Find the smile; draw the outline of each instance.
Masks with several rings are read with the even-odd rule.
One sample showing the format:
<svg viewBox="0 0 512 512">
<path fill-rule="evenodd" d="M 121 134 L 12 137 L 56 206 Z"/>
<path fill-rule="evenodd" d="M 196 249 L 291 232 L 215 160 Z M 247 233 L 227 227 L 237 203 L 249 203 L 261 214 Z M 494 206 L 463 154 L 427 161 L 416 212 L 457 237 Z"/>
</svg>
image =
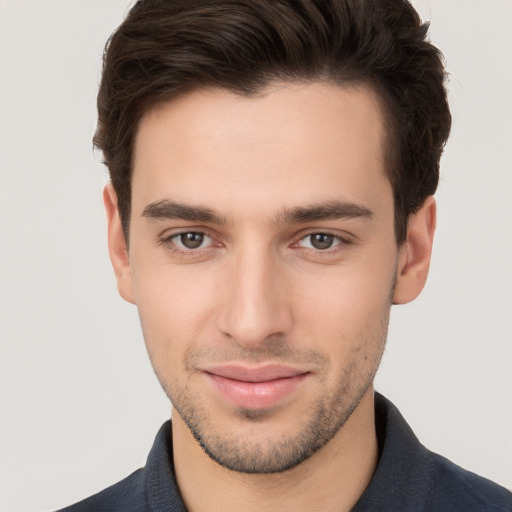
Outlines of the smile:
<svg viewBox="0 0 512 512">
<path fill-rule="evenodd" d="M 311 373 L 278 364 L 252 369 L 239 366 L 226 366 L 210 368 L 203 372 L 217 392 L 232 405 L 249 409 L 264 409 L 274 406 L 293 393 Z"/>
</svg>

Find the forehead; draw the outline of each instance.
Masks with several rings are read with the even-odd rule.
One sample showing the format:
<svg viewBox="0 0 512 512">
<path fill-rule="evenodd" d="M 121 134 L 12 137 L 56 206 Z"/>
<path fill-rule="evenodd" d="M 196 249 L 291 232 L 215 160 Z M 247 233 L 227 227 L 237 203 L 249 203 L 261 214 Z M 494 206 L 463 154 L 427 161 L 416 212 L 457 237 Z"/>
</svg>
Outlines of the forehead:
<svg viewBox="0 0 512 512">
<path fill-rule="evenodd" d="M 302 84 L 280 83 L 268 88 L 259 96 L 243 97 L 224 90 L 212 89 L 197 91 L 157 107 L 142 118 L 136 138 L 132 184 L 133 212 L 141 211 L 147 203 L 168 197 L 181 201 L 193 201 L 217 208 L 247 208 L 251 205 L 289 207 L 317 200 L 343 199 L 363 203 L 379 198 L 383 188 L 390 188 L 384 172 L 383 148 L 385 136 L 382 113 L 377 95 L 369 87 L 361 86 L 342 87 L 323 83 Z"/>
</svg>

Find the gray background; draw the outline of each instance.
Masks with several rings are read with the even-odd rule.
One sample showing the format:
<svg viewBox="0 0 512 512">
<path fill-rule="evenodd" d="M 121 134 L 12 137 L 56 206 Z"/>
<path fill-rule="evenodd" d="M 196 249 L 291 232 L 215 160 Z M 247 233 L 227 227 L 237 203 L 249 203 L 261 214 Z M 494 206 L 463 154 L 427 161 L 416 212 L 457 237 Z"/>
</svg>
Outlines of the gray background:
<svg viewBox="0 0 512 512">
<path fill-rule="evenodd" d="M 95 123 L 95 100 L 103 42 L 125 15 L 128 0 L 0 0 L 0 399 L 0 509 L 11 512 L 49 510 L 69 504 L 116 481 L 142 465 L 159 426 L 169 415 L 170 407 L 151 370 L 141 336 L 136 310 L 118 297 L 108 257 L 101 191 L 107 175 L 90 145 Z M 444 52 L 451 74 L 450 97 L 454 118 L 453 133 L 442 162 L 442 179 L 437 197 L 439 210 L 438 228 L 429 283 L 418 301 L 394 309 L 387 348 L 376 386 L 397 404 L 423 443 L 465 467 L 512 488 L 512 384 L 511 380 L 512 299 L 512 124 L 512 3 L 508 0 L 432 0 L 415 2 L 424 18 L 432 20 L 431 38 Z"/>
</svg>

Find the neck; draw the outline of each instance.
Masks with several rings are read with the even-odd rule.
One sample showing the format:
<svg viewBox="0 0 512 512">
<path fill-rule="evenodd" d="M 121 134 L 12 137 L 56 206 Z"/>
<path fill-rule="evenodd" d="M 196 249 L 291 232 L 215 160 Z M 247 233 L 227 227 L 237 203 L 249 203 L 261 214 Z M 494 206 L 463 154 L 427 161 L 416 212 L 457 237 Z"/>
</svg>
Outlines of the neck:
<svg viewBox="0 0 512 512">
<path fill-rule="evenodd" d="M 187 509 L 191 512 L 237 512 L 241 510 L 248 512 L 264 510 L 270 512 L 318 510 L 327 511 L 350 511 L 371 481 L 377 462 L 377 443 L 375 427 L 373 391 L 371 387 L 351 416 L 331 441 L 303 463 L 287 471 L 271 474 L 244 474 L 235 472 L 222 467 L 208 457 L 194 438 L 176 410 L 173 415 L 173 431 L 174 463 L 178 485 Z"/>
</svg>

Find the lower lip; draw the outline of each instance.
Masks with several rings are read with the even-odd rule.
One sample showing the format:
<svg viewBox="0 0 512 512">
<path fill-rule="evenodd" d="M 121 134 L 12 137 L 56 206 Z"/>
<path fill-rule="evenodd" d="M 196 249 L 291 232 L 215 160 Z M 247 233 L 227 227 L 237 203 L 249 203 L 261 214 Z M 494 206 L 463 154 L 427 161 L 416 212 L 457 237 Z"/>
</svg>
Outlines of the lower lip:
<svg viewBox="0 0 512 512">
<path fill-rule="evenodd" d="M 264 409 L 274 406 L 294 392 L 297 388 L 307 376 L 307 373 L 291 377 L 283 378 L 260 382 L 248 382 L 231 379 L 214 374 L 206 373 L 207 376 L 223 397 L 237 407 L 252 409 Z"/>
</svg>

